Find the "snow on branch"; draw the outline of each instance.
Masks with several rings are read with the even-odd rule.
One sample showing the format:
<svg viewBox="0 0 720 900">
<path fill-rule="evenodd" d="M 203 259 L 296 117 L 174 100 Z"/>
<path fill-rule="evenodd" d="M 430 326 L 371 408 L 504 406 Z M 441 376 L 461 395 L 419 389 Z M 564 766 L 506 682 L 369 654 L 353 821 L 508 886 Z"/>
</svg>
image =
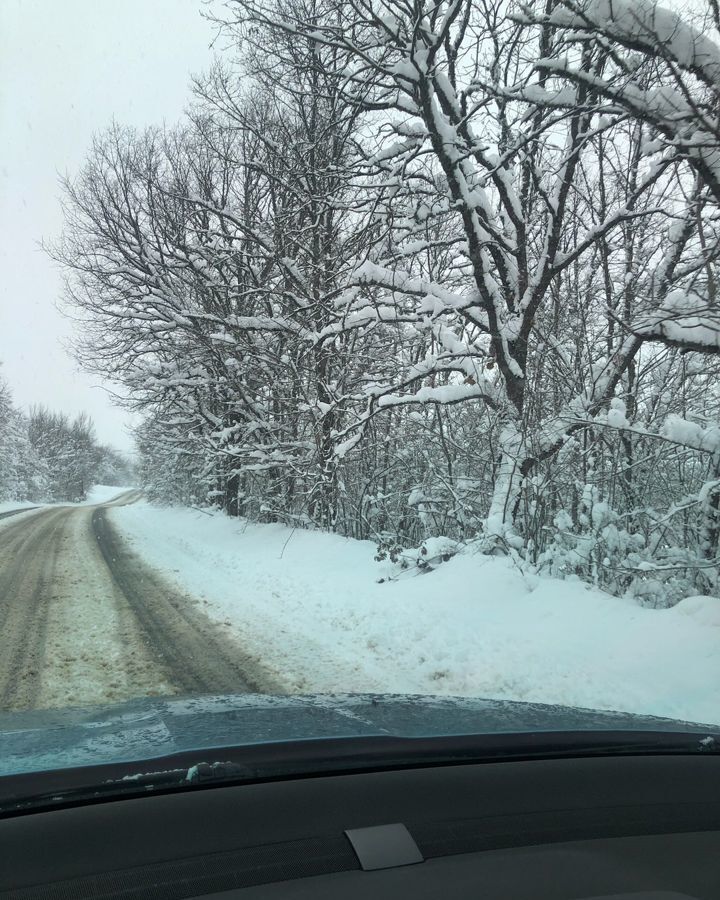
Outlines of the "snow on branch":
<svg viewBox="0 0 720 900">
<path fill-rule="evenodd" d="M 653 0 L 564 0 L 546 19 L 548 23 L 575 30 L 599 31 L 633 49 L 638 49 L 670 59 L 683 69 L 696 75 L 712 87 L 720 87 L 720 46 L 705 33 L 687 23 L 678 11 L 662 7 Z"/>
<path fill-rule="evenodd" d="M 681 289 L 675 289 L 669 293 L 664 302 L 658 309 L 640 319 L 631 326 L 632 332 L 646 340 L 656 341 L 685 350 L 693 350 L 705 353 L 720 354 L 720 309 Z"/>
<path fill-rule="evenodd" d="M 381 396 L 377 399 L 378 408 L 415 404 L 438 404 L 443 405 L 459 403 L 474 399 L 479 399 L 491 406 L 496 405 L 498 398 L 497 393 L 490 382 L 480 381 L 476 383 L 465 382 L 436 386 L 424 386 L 414 393 L 408 394 L 389 393 Z"/>
</svg>

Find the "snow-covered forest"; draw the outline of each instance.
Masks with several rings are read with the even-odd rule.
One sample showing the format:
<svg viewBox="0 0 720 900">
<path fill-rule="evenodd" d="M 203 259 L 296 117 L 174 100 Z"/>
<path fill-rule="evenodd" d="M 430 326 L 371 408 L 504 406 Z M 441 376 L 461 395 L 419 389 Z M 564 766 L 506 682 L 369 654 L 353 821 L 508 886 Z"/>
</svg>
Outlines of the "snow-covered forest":
<svg viewBox="0 0 720 900">
<path fill-rule="evenodd" d="M 87 415 L 81 413 L 71 420 L 66 414 L 52 411 L 42 406 L 33 407 L 26 415 L 14 405 L 10 389 L 0 375 L 0 501 L 31 502 L 75 501 L 85 500 L 89 489 L 96 483 L 121 484 L 130 481 L 131 465 L 126 457 L 97 440 L 92 422 Z"/>
<path fill-rule="evenodd" d="M 720 312 L 717 281 L 720 187 L 720 57 L 718 7 L 682 19 L 646 0 L 553 0 L 529 5 L 501 0 L 231 0 L 208 8 L 219 28 L 217 63 L 195 80 L 184 122 L 139 132 L 116 124 L 95 139 L 82 172 L 64 182 L 65 232 L 50 252 L 66 268 L 68 308 L 81 320 L 79 357 L 90 370 L 119 383 L 142 420 L 137 436 L 142 481 L 152 499 L 192 504 L 210 501 L 251 520 L 325 529 L 377 542 L 381 558 L 426 543 L 415 559 L 452 553 L 454 542 L 468 542 L 554 575 L 571 575 L 658 606 L 717 589 L 720 528 Z M 32 442 L 33 418 L 8 418 L 11 440 Z M 62 423 L 68 434 L 84 423 Z"/>
</svg>

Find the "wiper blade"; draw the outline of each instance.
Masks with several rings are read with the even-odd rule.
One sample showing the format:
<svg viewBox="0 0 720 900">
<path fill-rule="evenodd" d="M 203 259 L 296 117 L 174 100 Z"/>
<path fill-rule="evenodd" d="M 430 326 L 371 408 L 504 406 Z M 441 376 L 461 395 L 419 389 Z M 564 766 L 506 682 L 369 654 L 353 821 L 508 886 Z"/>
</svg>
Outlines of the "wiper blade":
<svg viewBox="0 0 720 900">
<path fill-rule="evenodd" d="M 0 780 L 0 815 L 16 815 L 42 808 L 59 807 L 139 795 L 290 778 L 443 765 L 455 765 L 540 759 L 643 755 L 720 755 L 720 733 L 699 732 L 560 731 L 529 733 L 464 735 L 423 738 L 401 738 L 390 736 L 362 736 L 255 744 L 204 751 L 186 751 L 150 760 L 116 763 L 7 776 Z"/>
<path fill-rule="evenodd" d="M 196 762 L 189 766 L 169 767 L 162 765 L 157 769 L 139 772 L 133 771 L 94 782 L 89 776 L 92 771 L 99 777 L 104 770 L 117 770 L 117 765 L 34 773 L 30 775 L 7 776 L 0 781 L 0 815 L 10 815 L 45 808 L 51 808 L 153 793 L 165 793 L 177 790 L 221 784 L 247 783 L 257 779 L 257 771 L 239 763 L 230 761 L 215 761 L 211 762 Z M 17 789 L 6 794 L 3 788 L 6 782 L 28 783 L 34 780 L 40 789 L 48 779 L 44 790 L 35 790 L 22 797 Z M 138 763 L 123 764 L 122 768 L 138 769 Z M 153 763 L 167 762 L 171 766 L 174 760 L 152 760 Z"/>
<path fill-rule="evenodd" d="M 133 787 L 144 788 L 159 788 L 176 785 L 202 785 L 233 780 L 247 779 L 254 776 L 256 772 L 248 767 L 235 762 L 227 761 L 216 761 L 211 763 L 204 762 L 196 763 L 188 768 L 163 769 L 129 775 L 124 775 L 121 779 L 109 779 L 104 786 L 116 787 L 120 784 L 126 784 Z"/>
</svg>

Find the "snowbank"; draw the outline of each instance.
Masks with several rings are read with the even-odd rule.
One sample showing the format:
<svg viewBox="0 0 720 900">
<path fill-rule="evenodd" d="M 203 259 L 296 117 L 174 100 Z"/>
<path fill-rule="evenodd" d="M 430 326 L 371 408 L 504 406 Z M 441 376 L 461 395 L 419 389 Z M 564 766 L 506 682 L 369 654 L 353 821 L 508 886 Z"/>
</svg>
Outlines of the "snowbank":
<svg viewBox="0 0 720 900">
<path fill-rule="evenodd" d="M 34 508 L 39 504 L 29 501 L 0 501 L 0 514 L 21 509 L 29 509 Z"/>
<path fill-rule="evenodd" d="M 434 572 L 378 584 L 392 567 L 374 562 L 375 545 L 332 535 L 228 519 L 224 516 L 183 509 L 158 509 L 142 503 L 112 509 L 112 519 L 145 560 L 197 597 L 209 615 L 222 623 L 292 691 L 342 692 L 355 691 L 455 694 L 554 703 L 661 715 L 720 724 L 720 598 L 689 598 L 671 610 L 652 610 L 566 580 L 524 575 L 506 559 L 463 554 L 454 558 Z"/>
<path fill-rule="evenodd" d="M 116 498 L 123 493 L 133 489 L 132 486 L 100 485 L 99 484 L 94 486 L 88 491 L 86 500 L 76 505 L 93 505 L 108 502 Z"/>
</svg>

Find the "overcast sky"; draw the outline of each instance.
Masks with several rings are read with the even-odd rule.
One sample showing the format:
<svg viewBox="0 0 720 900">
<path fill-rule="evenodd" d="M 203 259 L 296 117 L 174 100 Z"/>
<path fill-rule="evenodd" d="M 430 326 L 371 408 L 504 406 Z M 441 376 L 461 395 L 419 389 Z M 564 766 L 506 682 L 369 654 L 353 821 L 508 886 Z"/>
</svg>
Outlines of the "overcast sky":
<svg viewBox="0 0 720 900">
<path fill-rule="evenodd" d="M 0 372 L 9 384 L 17 404 L 25 408 L 36 402 L 74 414 L 85 409 L 94 419 L 99 439 L 124 450 L 132 449 L 127 414 L 114 405 L 97 377 L 83 373 L 65 349 L 74 326 L 54 308 L 62 288 L 58 270 L 38 247 L 39 241 L 56 239 L 61 227 L 58 174 L 75 172 L 82 163 L 93 133 L 103 129 L 114 118 L 121 123 L 137 126 L 178 121 L 189 98 L 189 75 L 207 68 L 212 59 L 213 28 L 199 15 L 201 0 L 0 0 L 0 362 Z"/>
</svg>

